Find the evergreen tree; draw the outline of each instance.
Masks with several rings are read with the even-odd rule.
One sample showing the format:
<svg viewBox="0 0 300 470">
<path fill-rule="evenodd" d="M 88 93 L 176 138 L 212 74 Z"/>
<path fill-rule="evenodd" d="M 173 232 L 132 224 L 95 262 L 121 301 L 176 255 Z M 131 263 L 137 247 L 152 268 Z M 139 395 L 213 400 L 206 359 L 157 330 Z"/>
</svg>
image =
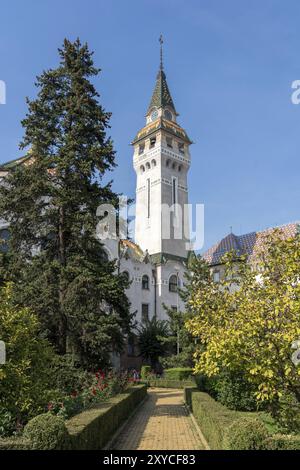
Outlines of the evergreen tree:
<svg viewBox="0 0 300 470">
<path fill-rule="evenodd" d="M 67 40 L 59 50 L 60 62 L 58 67 L 44 72 L 37 79 L 38 94 L 34 101 L 27 100 L 28 112 L 22 123 L 25 133 L 21 146 L 22 150 L 29 147 L 30 159 L 10 173 L 5 184 L 0 187 L 0 216 L 10 222 L 10 274 L 17 284 L 16 295 L 18 302 L 35 310 L 39 315 L 44 331 L 62 355 L 72 346 L 82 362 L 90 367 L 107 364 L 112 350 L 121 352 L 124 337 L 130 330 L 131 319 L 129 302 L 125 294 L 128 283 L 125 277 L 119 274 L 115 263 L 107 260 L 102 246 L 95 236 L 98 221 L 96 214 L 98 205 L 110 203 L 117 207 L 117 195 L 112 190 L 111 183 L 103 184 L 104 175 L 115 167 L 115 154 L 111 140 L 106 134 L 109 124 L 110 114 L 99 104 L 99 96 L 91 80 L 101 71 L 94 67 L 92 55 L 86 44 L 82 45 L 78 39 L 73 43 Z"/>
</svg>

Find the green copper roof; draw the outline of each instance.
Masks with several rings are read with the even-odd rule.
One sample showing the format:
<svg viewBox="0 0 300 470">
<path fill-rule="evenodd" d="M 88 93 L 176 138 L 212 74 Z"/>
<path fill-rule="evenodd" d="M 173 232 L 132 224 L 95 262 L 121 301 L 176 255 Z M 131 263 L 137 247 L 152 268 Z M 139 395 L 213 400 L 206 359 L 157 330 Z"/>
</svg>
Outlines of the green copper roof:
<svg viewBox="0 0 300 470">
<path fill-rule="evenodd" d="M 149 107 L 147 112 L 150 112 L 151 108 L 155 107 L 159 108 L 167 106 L 171 107 L 176 114 L 176 110 L 166 81 L 166 76 L 161 67 L 157 75 L 155 88 L 153 93 Z"/>
</svg>

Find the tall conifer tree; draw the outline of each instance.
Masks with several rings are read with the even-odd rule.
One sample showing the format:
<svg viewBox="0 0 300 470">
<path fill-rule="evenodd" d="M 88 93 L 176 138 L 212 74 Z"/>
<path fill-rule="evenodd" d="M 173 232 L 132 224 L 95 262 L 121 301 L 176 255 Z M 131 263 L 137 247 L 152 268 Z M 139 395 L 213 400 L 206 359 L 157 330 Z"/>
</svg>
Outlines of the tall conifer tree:
<svg viewBox="0 0 300 470">
<path fill-rule="evenodd" d="M 37 79 L 36 86 L 38 90 L 37 98 L 32 101 L 28 100 L 28 113 L 22 122 L 25 132 L 21 148 L 29 148 L 30 159 L 17 167 L 7 178 L 7 184 L 0 186 L 0 213 L 11 225 L 10 254 L 10 274 L 17 284 L 16 297 L 18 301 L 33 308 L 39 315 L 45 332 L 62 355 L 72 346 L 82 362 L 90 367 L 107 364 L 112 351 L 121 351 L 124 337 L 129 331 L 131 322 L 130 306 L 124 290 L 128 287 L 126 279 L 118 273 L 115 263 L 107 260 L 102 246 L 95 237 L 97 222 L 96 210 L 99 205 L 108 202 L 117 205 L 117 196 L 112 190 L 111 183 L 103 184 L 104 174 L 115 166 L 115 154 L 111 140 L 105 135 L 109 126 L 110 114 L 99 104 L 99 96 L 91 80 L 101 71 L 94 67 L 92 55 L 86 44 L 82 45 L 78 38 L 74 43 L 66 40 L 59 51 L 60 63 L 57 68 L 44 71 Z"/>
</svg>

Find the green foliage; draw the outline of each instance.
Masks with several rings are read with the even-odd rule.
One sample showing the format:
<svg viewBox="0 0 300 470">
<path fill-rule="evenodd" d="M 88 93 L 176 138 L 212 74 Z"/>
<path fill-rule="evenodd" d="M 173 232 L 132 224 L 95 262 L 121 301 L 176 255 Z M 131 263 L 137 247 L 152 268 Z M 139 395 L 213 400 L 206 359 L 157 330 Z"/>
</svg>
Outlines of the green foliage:
<svg viewBox="0 0 300 470">
<path fill-rule="evenodd" d="M 237 420 L 231 424 L 226 431 L 226 434 L 224 438 L 224 448 L 228 450 L 262 450 L 266 449 L 267 444 L 266 443 L 269 436 L 268 432 L 265 427 L 263 423 L 257 418 L 248 417 L 244 417 Z"/>
<path fill-rule="evenodd" d="M 94 379 L 94 374 L 87 371 L 80 367 L 74 365 L 72 358 L 69 355 L 61 356 L 56 355 L 51 365 L 51 370 L 53 378 L 53 384 L 52 388 L 58 390 L 64 395 L 68 395 L 74 392 L 78 392 L 86 388 L 91 384 Z"/>
<path fill-rule="evenodd" d="M 151 363 L 151 368 L 154 370 L 158 362 L 159 357 L 165 353 L 165 348 L 163 338 L 168 335 L 168 326 L 167 322 L 159 320 L 158 321 L 154 316 L 151 320 L 147 321 L 145 325 L 143 325 L 139 328 L 138 337 L 138 342 L 140 351 L 140 355 L 146 360 L 149 360 Z"/>
<path fill-rule="evenodd" d="M 5 409 L 12 417 L 15 422 L 21 423 L 38 413 L 44 410 L 49 398 L 49 391 L 52 387 L 53 378 L 50 371 L 54 354 L 48 342 L 39 336 L 39 330 L 40 326 L 37 317 L 27 308 L 22 308 L 15 305 L 11 298 L 12 286 L 8 285 L 0 290 L 0 338 L 6 343 L 7 361 L 0 369 L 0 410 Z"/>
<path fill-rule="evenodd" d="M 255 387 L 245 379 L 242 372 L 233 372 L 225 370 L 215 377 L 206 377 L 202 375 L 196 375 L 196 382 L 199 389 L 208 393 L 219 402 L 230 409 L 242 411 L 253 411 L 257 410 L 257 402 L 255 396 Z"/>
<path fill-rule="evenodd" d="M 183 389 L 187 387 L 192 387 L 195 383 L 191 380 L 178 380 L 159 378 L 148 378 L 147 383 L 148 386 L 151 387 L 160 388 Z"/>
<path fill-rule="evenodd" d="M 0 408 L 0 437 L 5 437 L 10 436 L 15 432 L 16 428 L 16 423 L 12 413 L 3 408 Z"/>
<path fill-rule="evenodd" d="M 223 449 L 223 442 L 226 429 L 236 420 L 243 416 L 242 412 L 233 411 L 228 409 L 216 401 L 206 393 L 197 391 L 197 389 L 187 388 L 185 391 L 185 400 L 192 411 L 194 416 L 202 431 L 208 443 L 212 450 L 218 450 Z"/>
<path fill-rule="evenodd" d="M 147 379 L 147 378 L 151 372 L 151 366 L 145 365 L 144 364 L 141 368 L 141 379 Z"/>
<path fill-rule="evenodd" d="M 168 316 L 168 334 L 162 339 L 165 346 L 164 356 L 162 356 L 159 360 L 163 368 L 182 367 L 193 367 L 193 355 L 195 351 L 195 342 L 185 326 L 185 324 L 189 317 L 185 312 L 180 312 L 165 306 L 164 307 Z M 185 298 L 185 291 L 180 289 L 179 293 L 180 297 Z"/>
<path fill-rule="evenodd" d="M 196 363 L 195 371 L 211 377 L 218 376 L 224 369 L 234 373 L 242 373 L 245 380 L 251 385 L 250 390 L 254 392 L 257 403 L 267 404 L 275 415 L 276 407 L 280 407 L 280 401 L 286 394 L 291 395 L 300 404 L 300 368 L 295 366 L 292 361 L 292 342 L 300 338 L 300 286 L 299 281 L 300 236 L 285 240 L 279 230 L 270 233 L 263 241 L 261 251 L 256 253 L 255 264 L 245 263 L 245 257 L 238 257 L 236 253 L 228 253 L 224 259 L 225 271 L 220 283 L 215 283 L 206 267 L 199 261 L 202 276 L 192 283 L 187 303 L 194 316 L 186 323 L 189 330 L 198 341 L 198 347 L 195 355 Z"/>
<path fill-rule="evenodd" d="M 144 400 L 147 394 L 147 387 L 144 385 L 136 385 L 106 402 L 85 411 L 65 422 L 70 437 L 69 444 L 69 448 L 73 450 L 101 450 L 107 444 L 117 430 L 123 423 L 133 412 L 138 405 Z"/>
<path fill-rule="evenodd" d="M 37 416 L 31 420 L 29 422 L 25 427 L 23 435 L 25 439 L 29 439 L 33 450 L 51 450 L 65 448 L 67 437 L 67 430 L 63 419 L 49 413 L 45 413 Z"/>
<path fill-rule="evenodd" d="M 278 433 L 278 428 L 270 416 L 264 413 L 246 412 L 234 411 L 215 401 L 211 396 L 206 393 L 200 392 L 194 388 L 185 388 L 185 401 L 191 410 L 203 433 L 212 450 L 233 449 L 268 449 L 273 450 L 296 449 L 300 449 L 300 435 L 285 435 Z"/>
<path fill-rule="evenodd" d="M 293 435 L 277 434 L 273 436 L 272 436 L 267 440 L 266 445 L 267 450 L 300 450 L 300 435 Z"/>
<path fill-rule="evenodd" d="M 165 369 L 164 372 L 164 377 L 169 380 L 184 380 L 189 379 L 192 377 L 193 373 L 193 369 L 191 368 L 172 368 L 170 369 Z"/>
<path fill-rule="evenodd" d="M 84 409 L 100 403 L 124 391 L 128 387 L 130 378 L 126 372 L 122 373 L 118 373 L 114 371 L 110 371 L 106 373 L 99 371 L 98 372 L 89 376 L 89 381 L 82 383 L 80 388 L 74 391 L 70 394 L 56 400 L 51 400 L 48 405 L 48 409 L 51 413 L 61 417 L 67 419 L 79 413 Z"/>
<path fill-rule="evenodd" d="M 109 125 L 110 113 L 106 112 L 99 102 L 99 95 L 92 83 L 100 71 L 95 67 L 88 46 L 77 40 L 73 43 L 66 39 L 59 53 L 60 62 L 58 67 L 43 72 L 37 79 L 37 99 L 28 102 L 28 113 L 22 122 L 25 132 L 21 148 L 30 148 L 28 164 L 21 164 L 8 174 L 5 185 L 0 185 L 0 214 L 10 225 L 8 277 L 16 281 L 14 296 L 20 305 L 25 305 L 38 314 L 43 332 L 61 354 L 71 352 L 83 367 L 91 369 L 108 366 L 112 351 L 119 352 L 123 350 L 125 336 L 129 333 L 132 319 L 129 302 L 125 291 L 128 286 L 127 278 L 117 273 L 115 261 L 107 261 L 102 245 L 95 236 L 97 226 L 103 219 L 96 214 L 100 204 L 110 204 L 118 210 L 118 195 L 111 190 L 111 183 L 103 183 L 106 173 L 115 167 L 115 155 L 111 139 L 106 135 Z"/>
</svg>

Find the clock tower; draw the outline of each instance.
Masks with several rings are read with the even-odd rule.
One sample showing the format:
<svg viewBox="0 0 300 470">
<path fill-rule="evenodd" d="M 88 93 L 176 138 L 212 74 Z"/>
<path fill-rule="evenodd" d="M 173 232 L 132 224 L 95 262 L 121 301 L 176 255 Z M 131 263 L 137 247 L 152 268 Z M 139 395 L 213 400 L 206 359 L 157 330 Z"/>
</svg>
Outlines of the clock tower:
<svg viewBox="0 0 300 470">
<path fill-rule="evenodd" d="M 136 198 L 135 241 L 144 251 L 148 250 L 151 258 L 159 263 L 163 259 L 186 260 L 189 249 L 189 227 L 187 174 L 190 167 L 190 154 L 189 149 L 191 142 L 186 132 L 177 122 L 178 115 L 168 86 L 163 66 L 162 47 L 162 38 L 160 38 L 160 65 L 153 94 L 146 115 L 146 124 L 137 134 L 132 144 L 134 148 L 133 163 L 137 177 Z"/>
</svg>

